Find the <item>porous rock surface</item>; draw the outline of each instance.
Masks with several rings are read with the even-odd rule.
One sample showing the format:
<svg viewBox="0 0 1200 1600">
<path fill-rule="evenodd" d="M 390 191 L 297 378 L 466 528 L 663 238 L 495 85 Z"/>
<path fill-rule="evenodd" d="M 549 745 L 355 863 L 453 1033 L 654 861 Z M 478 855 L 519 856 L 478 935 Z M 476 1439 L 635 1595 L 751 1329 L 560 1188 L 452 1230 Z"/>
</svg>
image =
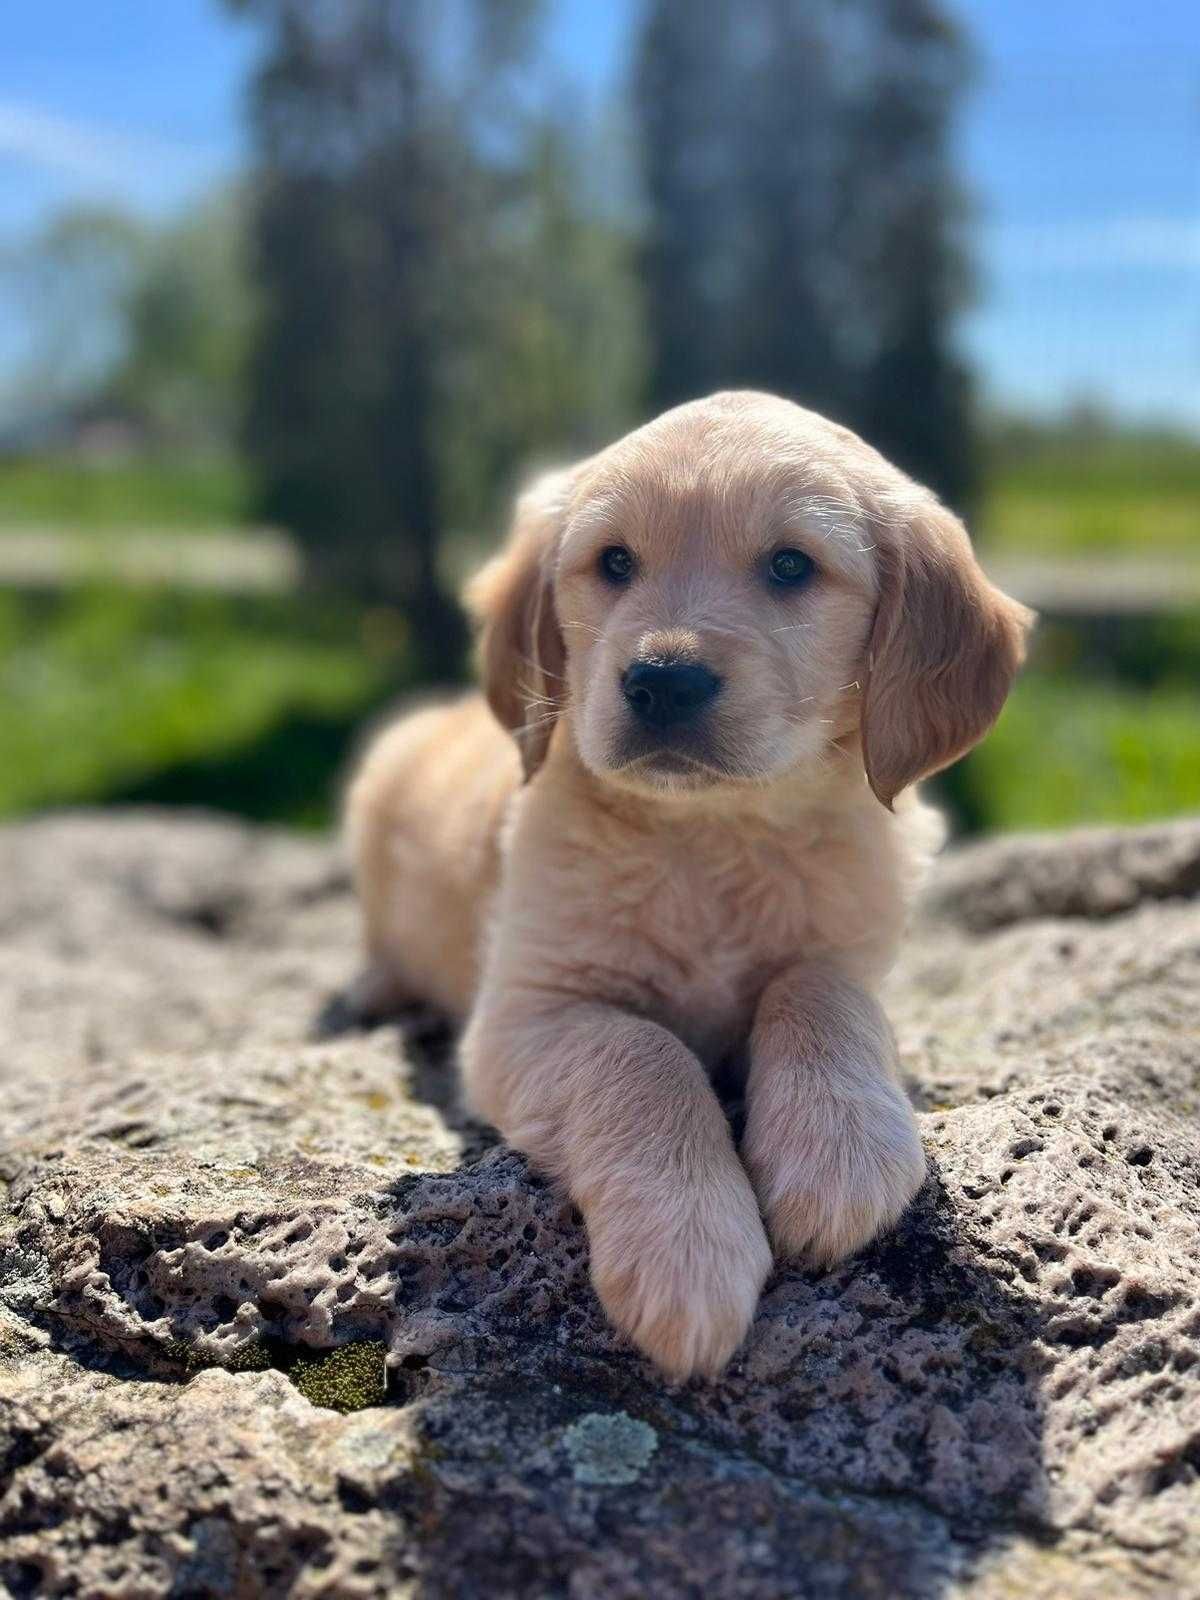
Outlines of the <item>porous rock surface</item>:
<svg viewBox="0 0 1200 1600">
<path fill-rule="evenodd" d="M 644 1597 L 1036 1597 L 1200 1597 L 1200 824 L 982 844 L 946 859 L 888 995 L 930 1159 L 930 1181 L 897 1231 L 835 1272 L 778 1271 L 744 1349 L 723 1380 L 668 1387 L 607 1328 L 588 1287 L 585 1240 L 571 1207 L 456 1111 L 444 1046 L 396 1025 L 321 1040 L 313 1023 L 355 965 L 355 917 L 333 848 L 210 818 L 143 814 L 50 817 L 0 832 L 0 1587 L 13 1596 L 199 1596 Z M 307 1389 L 300 1374 L 330 1351 L 387 1353 L 386 1398 L 340 1375 Z"/>
</svg>

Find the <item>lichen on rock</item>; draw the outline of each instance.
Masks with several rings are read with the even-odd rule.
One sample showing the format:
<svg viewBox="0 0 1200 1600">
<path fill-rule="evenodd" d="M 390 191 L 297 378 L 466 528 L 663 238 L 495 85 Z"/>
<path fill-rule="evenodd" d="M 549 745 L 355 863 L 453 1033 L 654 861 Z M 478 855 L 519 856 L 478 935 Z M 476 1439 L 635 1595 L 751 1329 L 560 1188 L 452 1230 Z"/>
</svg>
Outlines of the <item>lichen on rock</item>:
<svg viewBox="0 0 1200 1600">
<path fill-rule="evenodd" d="M 653 1428 L 622 1411 L 612 1414 L 588 1413 L 565 1430 L 563 1441 L 576 1482 L 597 1486 L 627 1485 L 636 1482 L 646 1468 L 657 1447 L 657 1436 Z"/>
</svg>

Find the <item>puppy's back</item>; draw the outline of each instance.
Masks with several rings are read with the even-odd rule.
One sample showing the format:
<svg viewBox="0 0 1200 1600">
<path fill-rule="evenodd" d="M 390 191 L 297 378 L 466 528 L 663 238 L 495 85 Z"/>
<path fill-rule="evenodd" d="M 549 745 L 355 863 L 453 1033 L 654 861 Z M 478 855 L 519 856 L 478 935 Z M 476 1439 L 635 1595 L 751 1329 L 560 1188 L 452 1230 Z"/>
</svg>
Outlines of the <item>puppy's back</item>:
<svg viewBox="0 0 1200 1600">
<path fill-rule="evenodd" d="M 382 1010 L 413 1003 L 429 1003 L 460 1020 L 468 1010 L 476 986 L 482 924 L 499 871 L 499 830 L 509 801 L 521 782 L 517 750 L 478 694 L 457 701 L 408 713 L 384 728 L 370 745 L 346 797 L 346 826 L 358 892 L 364 913 L 368 968 L 360 991 L 364 1010 Z"/>
</svg>

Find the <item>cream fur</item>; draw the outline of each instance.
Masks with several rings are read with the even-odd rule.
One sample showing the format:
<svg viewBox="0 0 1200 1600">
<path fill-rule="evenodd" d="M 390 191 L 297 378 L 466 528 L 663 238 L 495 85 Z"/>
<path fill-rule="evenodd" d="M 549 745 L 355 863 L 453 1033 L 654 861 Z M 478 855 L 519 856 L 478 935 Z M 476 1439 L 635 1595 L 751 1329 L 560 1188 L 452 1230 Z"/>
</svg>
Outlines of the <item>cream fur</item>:
<svg viewBox="0 0 1200 1600">
<path fill-rule="evenodd" d="M 767 396 L 726 395 L 678 409 L 522 498 L 510 544 L 474 584 L 490 715 L 478 697 L 399 721 L 375 742 L 349 794 L 348 825 L 364 912 L 369 969 L 359 996 L 370 1006 L 431 999 L 464 1024 L 460 1060 L 467 1102 L 570 1191 L 588 1223 L 593 1282 L 610 1318 L 672 1378 L 720 1371 L 745 1335 L 774 1252 L 824 1266 L 859 1248 L 897 1218 L 923 1179 L 924 1163 L 911 1109 L 896 1079 L 893 1039 L 872 992 L 893 958 L 912 895 L 940 836 L 940 822 L 908 786 L 976 741 L 995 718 L 1019 661 L 1027 615 L 985 582 L 958 522 L 847 430 Z M 706 663 L 724 682 L 701 739 L 675 760 L 631 753 L 619 674 L 632 661 L 669 654 Z M 771 593 L 762 565 L 781 544 L 809 552 L 818 574 L 799 592 Z M 741 1078 L 748 1105 L 740 1153 L 711 1082 L 718 1069 Z M 617 590 L 597 574 L 598 551 L 617 541 L 637 555 L 636 578 Z"/>
</svg>

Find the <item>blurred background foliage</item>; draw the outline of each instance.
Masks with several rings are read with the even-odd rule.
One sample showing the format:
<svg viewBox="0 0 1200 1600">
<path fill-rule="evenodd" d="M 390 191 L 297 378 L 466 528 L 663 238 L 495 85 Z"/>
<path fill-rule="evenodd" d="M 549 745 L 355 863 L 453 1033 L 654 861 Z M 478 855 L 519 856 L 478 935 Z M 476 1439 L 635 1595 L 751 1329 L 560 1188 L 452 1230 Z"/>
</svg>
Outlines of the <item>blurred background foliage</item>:
<svg viewBox="0 0 1200 1600">
<path fill-rule="evenodd" d="M 399 692 L 463 677 L 465 633 L 453 596 L 463 572 L 497 539 L 512 490 L 534 465 L 591 450 L 667 404 L 726 385 L 766 386 L 847 421 L 969 516 L 985 565 L 1044 614 L 1033 660 L 991 740 L 943 779 L 942 791 L 963 830 L 1147 818 L 1200 807 L 1200 445 L 1186 429 L 1119 424 L 1088 400 L 1052 419 L 995 415 L 962 353 L 958 322 L 974 290 L 971 212 L 958 169 L 955 116 L 971 81 L 971 42 L 948 6 L 929 0 L 648 0 L 638 9 L 619 115 L 584 123 L 566 96 L 530 93 L 551 6 L 528 1 L 240 0 L 227 25 L 255 28 L 261 54 L 247 93 L 252 163 L 243 178 L 163 224 L 95 206 L 65 211 L 0 254 L 0 286 L 26 317 L 25 352 L 0 435 L 0 811 L 126 800 L 208 805 L 305 826 L 326 823 L 356 730 Z"/>
</svg>

